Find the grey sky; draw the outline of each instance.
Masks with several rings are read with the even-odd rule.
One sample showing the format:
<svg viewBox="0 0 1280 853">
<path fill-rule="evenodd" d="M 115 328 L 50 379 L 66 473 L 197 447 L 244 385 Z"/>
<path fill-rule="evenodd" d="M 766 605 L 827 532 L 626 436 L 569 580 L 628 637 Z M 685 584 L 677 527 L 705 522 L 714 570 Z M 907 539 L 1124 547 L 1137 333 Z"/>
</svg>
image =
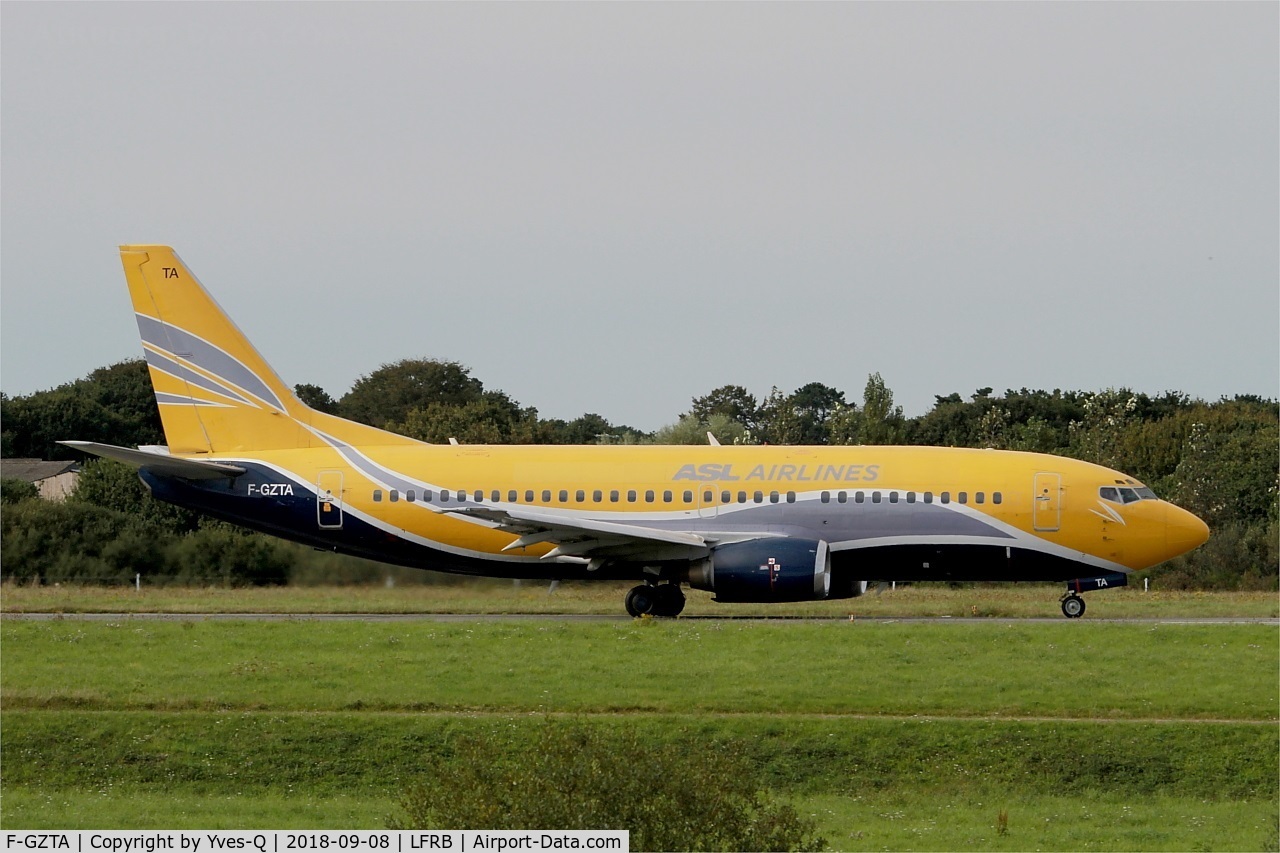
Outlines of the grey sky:
<svg viewBox="0 0 1280 853">
<path fill-rule="evenodd" d="M 50 387 L 141 352 L 115 248 L 120 243 L 170 242 L 288 383 L 318 383 L 336 397 L 382 363 L 412 356 L 461 360 L 480 380 L 553 418 L 592 412 L 648 430 L 674 420 L 694 396 L 731 382 L 763 395 L 819 380 L 859 398 L 868 373 L 879 370 L 909 415 L 926 412 L 936 395 L 982 387 L 1179 390 L 1209 399 L 1243 392 L 1276 396 L 1280 385 L 1280 4 L 1015 4 L 62 4 L 5 2 L 0 8 L 1 251 L 0 384 L 11 396 Z"/>
</svg>

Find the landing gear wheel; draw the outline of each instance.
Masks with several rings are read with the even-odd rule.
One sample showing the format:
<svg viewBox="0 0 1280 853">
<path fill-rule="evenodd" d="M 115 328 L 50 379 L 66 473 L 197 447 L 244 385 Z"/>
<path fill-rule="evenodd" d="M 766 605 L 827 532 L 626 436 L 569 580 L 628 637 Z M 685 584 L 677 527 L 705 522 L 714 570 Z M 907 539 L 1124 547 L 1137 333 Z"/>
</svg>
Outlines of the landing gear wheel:
<svg viewBox="0 0 1280 853">
<path fill-rule="evenodd" d="M 1068 618 L 1078 618 L 1082 616 L 1086 609 L 1085 600 L 1074 594 L 1069 594 L 1062 599 L 1061 604 L 1061 608 L 1064 615 Z"/>
<path fill-rule="evenodd" d="M 654 588 L 657 598 L 651 614 L 655 616 L 671 618 L 678 616 L 685 606 L 686 599 L 678 583 L 667 583 Z"/>
<path fill-rule="evenodd" d="M 625 600 L 625 606 L 629 615 L 636 617 L 654 613 L 655 606 L 659 600 L 656 588 L 642 584 L 631 589 L 627 594 Z"/>
</svg>

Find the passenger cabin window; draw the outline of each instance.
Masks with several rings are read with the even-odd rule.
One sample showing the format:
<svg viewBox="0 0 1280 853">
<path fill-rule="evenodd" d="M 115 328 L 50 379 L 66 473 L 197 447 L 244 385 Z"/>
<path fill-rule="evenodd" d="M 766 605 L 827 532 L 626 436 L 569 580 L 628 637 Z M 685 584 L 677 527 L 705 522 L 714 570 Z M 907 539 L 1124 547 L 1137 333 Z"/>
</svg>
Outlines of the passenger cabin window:
<svg viewBox="0 0 1280 853">
<path fill-rule="evenodd" d="M 663 495 L 663 502 L 670 503 L 673 499 L 673 495 L 672 491 L 668 490 L 664 490 Z"/>
<path fill-rule="evenodd" d="M 442 503 L 447 503 L 450 499 L 450 490 L 441 490 L 440 494 Z"/>
<path fill-rule="evenodd" d="M 975 494 L 975 504 L 984 504 L 985 500 L 985 493 L 980 491 Z"/>
<path fill-rule="evenodd" d="M 823 491 L 820 495 L 820 499 L 822 503 L 829 503 L 831 496 L 829 491 Z"/>
<path fill-rule="evenodd" d="M 413 503 L 416 499 L 416 495 L 415 490 L 410 489 L 406 491 L 405 497 L 407 502 Z"/>
<path fill-rule="evenodd" d="M 533 503 L 535 499 L 533 490 L 526 490 L 524 494 L 525 495 L 524 499 L 526 503 Z"/>
<path fill-rule="evenodd" d="M 433 494 L 432 490 L 428 489 L 423 491 L 423 500 L 427 502 L 433 502 Z"/>
<path fill-rule="evenodd" d="M 399 492 L 395 489 L 391 489 L 389 492 L 389 500 L 392 502 L 397 502 L 399 499 Z"/>
<path fill-rule="evenodd" d="M 598 503 L 602 502 L 603 494 L 601 490 L 593 490 L 593 501 Z"/>
<path fill-rule="evenodd" d="M 634 503 L 637 499 L 637 494 L 636 490 L 628 490 L 627 495 L 627 501 Z"/>
<path fill-rule="evenodd" d="M 738 491 L 737 502 L 740 503 L 747 503 L 747 493 L 744 491 Z"/>
<path fill-rule="evenodd" d="M 373 502 L 381 502 L 383 498 L 383 493 L 381 489 L 375 489 L 373 492 Z"/>
<path fill-rule="evenodd" d="M 929 504 L 933 504 L 934 494 L 930 491 L 926 491 L 923 495 L 923 499 L 924 503 Z"/>
<path fill-rule="evenodd" d="M 845 491 L 840 491 L 837 495 L 837 502 L 842 504 L 847 503 L 848 497 L 848 493 Z"/>
<path fill-rule="evenodd" d="M 764 496 L 762 491 L 754 491 L 753 498 L 754 502 L 758 504 L 763 502 Z"/>
<path fill-rule="evenodd" d="M 560 490 L 558 496 L 559 502 L 563 503 L 568 502 L 569 494 L 567 490 Z"/>
<path fill-rule="evenodd" d="M 577 490 L 575 494 L 575 498 L 576 502 L 581 503 L 585 501 L 585 490 Z"/>
<path fill-rule="evenodd" d="M 787 491 L 786 494 L 786 503 L 794 503 L 796 499 L 796 493 L 793 491 Z"/>
<path fill-rule="evenodd" d="M 728 491 L 721 491 L 721 503 L 727 504 L 731 502 L 732 494 Z"/>
<path fill-rule="evenodd" d="M 646 490 L 645 493 L 644 498 L 646 502 L 651 503 L 655 501 L 656 495 L 655 490 Z"/>
<path fill-rule="evenodd" d="M 552 494 L 550 490 L 542 490 L 542 502 L 547 503 L 551 503 Z"/>
<path fill-rule="evenodd" d="M 992 503 L 998 505 L 1002 503 L 1002 493 L 998 492 L 994 492 L 992 496 Z"/>
<path fill-rule="evenodd" d="M 501 501 L 501 493 L 499 489 L 494 489 L 491 493 L 491 501 L 496 503 Z"/>
<path fill-rule="evenodd" d="M 916 493 L 912 491 L 906 492 L 906 502 L 909 504 L 914 504 L 916 501 Z"/>
<path fill-rule="evenodd" d="M 610 501 L 615 503 L 619 501 L 620 497 L 620 494 L 618 490 L 610 490 Z"/>
<path fill-rule="evenodd" d="M 957 499 L 960 504 L 967 504 L 968 500 L 968 496 L 967 492 L 962 491 L 957 494 Z"/>
<path fill-rule="evenodd" d="M 507 496 L 507 501 L 511 503 L 517 502 L 518 498 L 518 491 L 513 489 L 508 491 Z"/>
<path fill-rule="evenodd" d="M 693 502 L 693 492 L 690 490 L 684 490 L 682 495 L 682 499 L 684 503 L 688 504 Z"/>
<path fill-rule="evenodd" d="M 771 491 L 769 498 L 771 503 L 778 503 L 779 499 L 779 492 L 775 491 Z"/>
<path fill-rule="evenodd" d="M 947 491 L 945 491 L 940 494 L 940 502 L 943 504 L 950 504 L 950 493 Z"/>
</svg>

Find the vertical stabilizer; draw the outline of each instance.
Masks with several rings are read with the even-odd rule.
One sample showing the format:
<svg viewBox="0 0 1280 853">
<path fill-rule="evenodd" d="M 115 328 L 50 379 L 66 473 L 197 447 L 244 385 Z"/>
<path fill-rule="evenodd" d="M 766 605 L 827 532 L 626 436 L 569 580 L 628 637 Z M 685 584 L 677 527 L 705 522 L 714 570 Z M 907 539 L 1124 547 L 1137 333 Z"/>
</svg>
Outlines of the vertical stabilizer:
<svg viewBox="0 0 1280 853">
<path fill-rule="evenodd" d="M 312 442 L 299 421 L 308 422 L 310 412 L 280 379 L 169 246 L 121 246 L 120 252 L 169 449 L 177 454 L 216 453 L 306 447 Z"/>
</svg>

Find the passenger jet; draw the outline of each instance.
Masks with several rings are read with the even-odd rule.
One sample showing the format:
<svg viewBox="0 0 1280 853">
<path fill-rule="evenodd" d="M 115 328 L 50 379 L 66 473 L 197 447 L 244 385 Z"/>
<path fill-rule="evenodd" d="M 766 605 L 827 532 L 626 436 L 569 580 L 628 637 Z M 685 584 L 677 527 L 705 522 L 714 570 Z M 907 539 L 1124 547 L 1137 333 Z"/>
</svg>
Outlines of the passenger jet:
<svg viewBox="0 0 1280 853">
<path fill-rule="evenodd" d="M 683 585 L 712 592 L 719 602 L 789 602 L 857 597 L 874 581 L 1032 581 L 1065 583 L 1062 612 L 1073 619 L 1086 610 L 1079 593 L 1125 585 L 1129 575 L 1197 547 L 1209 537 L 1206 525 L 1125 474 L 1086 462 L 1049 455 L 996 450 L 876 446 L 530 446 L 432 445 L 311 409 L 295 397 L 169 246 L 140 245 L 119 250 L 168 446 L 133 449 L 75 440 L 63 444 L 134 466 L 155 498 L 313 547 L 400 565 L 470 575 L 549 580 L 637 580 L 624 601 L 629 614 L 674 617 L 684 608 Z"/>
</svg>

